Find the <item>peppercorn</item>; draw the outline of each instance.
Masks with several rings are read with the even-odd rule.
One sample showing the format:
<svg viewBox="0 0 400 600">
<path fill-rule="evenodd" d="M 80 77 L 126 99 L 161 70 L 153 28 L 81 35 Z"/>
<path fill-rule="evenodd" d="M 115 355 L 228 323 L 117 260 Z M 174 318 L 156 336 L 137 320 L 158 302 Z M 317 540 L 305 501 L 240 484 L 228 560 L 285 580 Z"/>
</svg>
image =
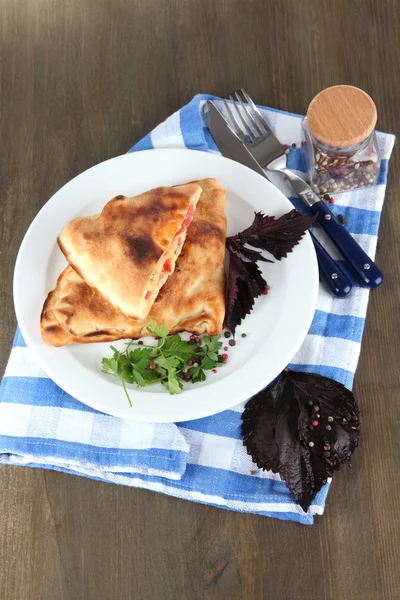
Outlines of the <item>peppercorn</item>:
<svg viewBox="0 0 400 600">
<path fill-rule="evenodd" d="M 192 376 L 188 373 L 184 375 L 184 379 L 187 380 L 189 380 L 191 377 Z"/>
<path fill-rule="evenodd" d="M 143 345 L 143 341 L 141 340 L 139 340 L 138 343 L 138 345 Z"/>
<path fill-rule="evenodd" d="M 227 330 L 224 334 L 225 339 L 226 338 L 230 338 L 231 337 L 231 333 L 228 331 Z"/>
<path fill-rule="evenodd" d="M 332 416 L 328 416 L 327 420 L 329 421 L 327 422 L 331 422 L 330 423 L 334 421 L 334 418 Z"/>
<path fill-rule="evenodd" d="M 268 289 L 264 289 L 262 293 L 264 294 L 262 295 L 268 295 L 269 291 Z"/>
<path fill-rule="evenodd" d="M 330 195 L 326 193 L 326 194 L 323 195 L 323 199 L 327 201 L 329 201 L 330 197 Z"/>
<path fill-rule="evenodd" d="M 317 420 L 314 420 L 312 423 L 313 427 L 317 427 L 319 423 Z"/>
<path fill-rule="evenodd" d="M 310 441 L 308 444 L 310 448 L 314 447 L 314 442 Z"/>
<path fill-rule="evenodd" d="M 224 346 L 223 348 L 226 352 L 228 350 L 228 346 Z"/>
<path fill-rule="evenodd" d="M 286 156 L 287 155 L 290 154 L 290 150 L 288 147 L 285 151 Z"/>
<path fill-rule="evenodd" d="M 295 148 L 296 148 L 296 143 L 292 143 L 292 147 Z"/>
<path fill-rule="evenodd" d="M 231 346 L 235 346 L 236 345 L 236 341 L 234 339 L 230 339 L 229 341 L 229 345 Z"/>
<path fill-rule="evenodd" d="M 341 214 L 339 214 L 338 217 L 339 222 L 344 225 L 345 224 L 347 223 L 347 219 Z"/>
<path fill-rule="evenodd" d="M 242 333 L 241 336 L 243 338 L 247 337 L 247 334 L 246 333 Z"/>
<path fill-rule="evenodd" d="M 224 353 L 223 355 L 222 353 L 222 359 L 226 361 L 228 358 L 228 354 Z"/>
<path fill-rule="evenodd" d="M 325 429 L 328 431 L 331 431 L 332 429 L 331 425 L 326 425 Z"/>
<path fill-rule="evenodd" d="M 217 370 L 216 369 L 212 369 L 213 374 L 214 373 L 217 373 Z"/>
<path fill-rule="evenodd" d="M 154 363 L 150 363 L 149 368 L 149 369 L 154 370 L 156 369 L 156 364 Z"/>
<path fill-rule="evenodd" d="M 332 204 L 334 204 L 334 198 L 332 197 L 329 198 L 329 203 Z"/>
<path fill-rule="evenodd" d="M 288 145 L 287 144 L 283 144 L 283 148 L 285 151 L 288 147 Z"/>
</svg>

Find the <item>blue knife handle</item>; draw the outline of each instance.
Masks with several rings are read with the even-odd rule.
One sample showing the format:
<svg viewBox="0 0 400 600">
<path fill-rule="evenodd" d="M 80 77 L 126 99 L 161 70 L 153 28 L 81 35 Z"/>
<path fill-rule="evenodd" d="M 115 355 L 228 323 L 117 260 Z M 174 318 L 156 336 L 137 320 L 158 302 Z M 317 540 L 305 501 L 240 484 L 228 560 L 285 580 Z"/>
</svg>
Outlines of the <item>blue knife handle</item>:
<svg viewBox="0 0 400 600">
<path fill-rule="evenodd" d="M 347 275 L 342 269 L 331 257 L 310 230 L 310 234 L 313 241 L 318 262 L 320 280 L 325 284 L 332 294 L 339 298 L 347 297 L 353 288 L 350 280 Z"/>
<path fill-rule="evenodd" d="M 362 249 L 356 241 L 330 210 L 324 201 L 318 201 L 310 206 L 311 211 L 317 215 L 317 221 L 325 231 L 336 246 L 346 261 L 352 268 L 363 286 L 373 289 L 380 287 L 383 282 L 383 274 L 377 266 Z"/>
</svg>

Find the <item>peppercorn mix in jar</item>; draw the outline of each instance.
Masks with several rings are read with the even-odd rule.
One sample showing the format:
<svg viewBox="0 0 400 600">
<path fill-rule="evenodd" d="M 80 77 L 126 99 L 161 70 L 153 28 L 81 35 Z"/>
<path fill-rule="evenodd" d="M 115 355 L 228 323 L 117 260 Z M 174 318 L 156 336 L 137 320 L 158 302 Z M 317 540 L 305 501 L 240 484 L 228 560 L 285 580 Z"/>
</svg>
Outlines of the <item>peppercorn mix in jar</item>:
<svg viewBox="0 0 400 600">
<path fill-rule="evenodd" d="M 311 102 L 303 122 L 303 133 L 302 152 L 311 186 L 316 193 L 321 194 L 347 191 L 375 185 L 380 167 L 380 158 L 375 131 L 377 116 L 376 106 L 368 94 L 356 87 L 343 85 L 328 88 L 319 93 Z"/>
</svg>

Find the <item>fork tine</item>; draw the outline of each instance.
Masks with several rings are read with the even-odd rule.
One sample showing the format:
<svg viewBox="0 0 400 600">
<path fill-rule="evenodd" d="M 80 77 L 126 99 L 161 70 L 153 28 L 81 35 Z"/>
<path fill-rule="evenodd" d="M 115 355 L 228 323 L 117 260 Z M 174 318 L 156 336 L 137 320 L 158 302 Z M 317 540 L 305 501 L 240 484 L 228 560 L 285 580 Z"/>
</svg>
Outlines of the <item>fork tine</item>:
<svg viewBox="0 0 400 600">
<path fill-rule="evenodd" d="M 253 111 L 257 116 L 261 125 L 265 129 L 266 133 L 272 133 L 271 129 L 268 123 L 259 110 L 251 98 L 243 88 L 242 87 L 241 91 L 247 102 Z"/>
<path fill-rule="evenodd" d="M 242 98 L 239 92 L 235 92 L 235 96 L 239 102 L 242 108 L 245 113 L 251 124 L 252 129 L 255 131 L 257 137 L 261 137 L 265 134 L 264 133 L 260 128 L 258 124 L 254 118 L 248 106 L 244 103 Z M 245 99 L 247 100 L 246 96 Z"/>
<path fill-rule="evenodd" d="M 231 110 L 231 106 L 224 98 L 224 105 L 231 121 L 231 126 L 233 123 L 233 129 L 238 137 L 240 137 L 243 142 L 246 141 L 246 134 L 243 130 L 234 113 L 232 109 Z"/>
<path fill-rule="evenodd" d="M 243 126 L 244 130 L 244 141 L 247 141 L 249 139 L 252 144 L 254 140 L 254 134 L 249 125 L 244 118 L 241 112 L 238 107 L 236 102 L 232 95 L 230 95 L 229 98 L 231 101 L 236 113 L 240 120 Z M 242 127 L 241 130 L 243 131 Z"/>
</svg>

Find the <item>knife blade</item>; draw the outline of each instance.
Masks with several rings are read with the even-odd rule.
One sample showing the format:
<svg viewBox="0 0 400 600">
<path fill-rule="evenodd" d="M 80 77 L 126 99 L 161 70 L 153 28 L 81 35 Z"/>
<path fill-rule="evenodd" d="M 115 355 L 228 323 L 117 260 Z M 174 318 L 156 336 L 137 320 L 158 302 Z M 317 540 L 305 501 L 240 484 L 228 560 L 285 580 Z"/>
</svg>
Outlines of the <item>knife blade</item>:
<svg viewBox="0 0 400 600">
<path fill-rule="evenodd" d="M 208 101 L 208 126 L 215 142 L 222 155 L 246 166 L 250 168 L 264 177 L 269 180 L 265 171 L 258 162 L 251 154 L 245 145 L 229 126 L 222 113 L 212 101 Z M 335 261 L 330 256 L 315 238 L 311 231 L 309 231 L 314 244 L 318 262 L 320 278 L 332 293 L 337 297 L 344 297 L 348 296 L 352 289 L 352 285 L 347 275 Z"/>
</svg>

